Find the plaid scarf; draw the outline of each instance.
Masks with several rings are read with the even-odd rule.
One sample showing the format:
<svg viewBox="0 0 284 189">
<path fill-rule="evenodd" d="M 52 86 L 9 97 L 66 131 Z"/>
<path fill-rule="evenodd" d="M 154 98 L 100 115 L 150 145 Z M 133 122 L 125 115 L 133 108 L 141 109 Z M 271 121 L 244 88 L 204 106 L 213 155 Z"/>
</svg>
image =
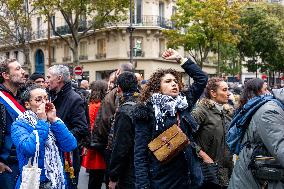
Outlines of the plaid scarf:
<svg viewBox="0 0 284 189">
<path fill-rule="evenodd" d="M 171 116 L 175 116 L 177 112 L 177 110 L 185 110 L 188 106 L 187 100 L 186 97 L 179 95 L 178 96 L 174 98 L 170 96 L 161 94 L 159 93 L 154 93 L 150 99 L 150 100 L 153 105 L 154 111 L 155 111 L 156 125 L 156 130 L 158 130 L 158 124 L 161 123 L 163 127 L 164 125 L 164 118 L 167 113 L 171 114 L 169 115 Z"/>
</svg>

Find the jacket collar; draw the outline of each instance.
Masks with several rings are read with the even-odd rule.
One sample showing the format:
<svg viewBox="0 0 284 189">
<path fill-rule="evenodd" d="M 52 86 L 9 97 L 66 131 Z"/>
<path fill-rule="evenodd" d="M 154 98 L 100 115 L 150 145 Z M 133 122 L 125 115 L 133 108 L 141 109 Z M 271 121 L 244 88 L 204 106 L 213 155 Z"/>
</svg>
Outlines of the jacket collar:
<svg viewBox="0 0 284 189">
<path fill-rule="evenodd" d="M 14 96 L 14 94 L 1 83 L 0 86 L 0 90 L 3 91 L 7 92 L 8 93 L 14 97 L 16 99 L 18 98 Z"/>
</svg>

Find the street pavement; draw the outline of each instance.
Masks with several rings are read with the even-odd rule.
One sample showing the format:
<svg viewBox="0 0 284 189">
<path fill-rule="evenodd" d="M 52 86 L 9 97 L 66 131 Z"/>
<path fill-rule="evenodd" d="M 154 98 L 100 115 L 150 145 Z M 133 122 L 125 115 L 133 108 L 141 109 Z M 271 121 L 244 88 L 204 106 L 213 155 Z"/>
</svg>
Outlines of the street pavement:
<svg viewBox="0 0 284 189">
<path fill-rule="evenodd" d="M 80 170 L 79 178 L 78 189 L 88 189 L 88 182 L 89 176 L 87 172 L 86 174 L 86 169 L 82 167 L 81 168 L 81 172 Z M 105 185 L 103 184 L 102 188 L 100 189 L 106 189 Z"/>
</svg>

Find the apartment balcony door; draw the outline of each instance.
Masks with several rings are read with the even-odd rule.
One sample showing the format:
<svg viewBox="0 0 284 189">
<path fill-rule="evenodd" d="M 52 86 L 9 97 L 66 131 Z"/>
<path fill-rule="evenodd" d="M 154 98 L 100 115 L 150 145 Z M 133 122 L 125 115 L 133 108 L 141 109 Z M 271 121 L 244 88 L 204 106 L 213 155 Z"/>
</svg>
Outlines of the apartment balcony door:
<svg viewBox="0 0 284 189">
<path fill-rule="evenodd" d="M 40 73 L 44 73 L 44 54 L 42 50 L 38 49 L 36 52 L 35 57 L 35 72 Z"/>
</svg>

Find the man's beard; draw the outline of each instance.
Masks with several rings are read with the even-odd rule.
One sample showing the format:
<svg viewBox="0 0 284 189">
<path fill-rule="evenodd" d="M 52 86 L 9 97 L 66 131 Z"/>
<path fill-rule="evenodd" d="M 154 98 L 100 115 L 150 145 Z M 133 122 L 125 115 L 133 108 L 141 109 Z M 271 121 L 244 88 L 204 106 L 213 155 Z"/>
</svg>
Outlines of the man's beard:
<svg viewBox="0 0 284 189">
<path fill-rule="evenodd" d="M 12 76 L 10 78 L 10 83 L 16 87 L 18 88 L 24 85 L 25 83 L 25 81 L 22 81 L 24 80 L 18 77 Z"/>
</svg>

